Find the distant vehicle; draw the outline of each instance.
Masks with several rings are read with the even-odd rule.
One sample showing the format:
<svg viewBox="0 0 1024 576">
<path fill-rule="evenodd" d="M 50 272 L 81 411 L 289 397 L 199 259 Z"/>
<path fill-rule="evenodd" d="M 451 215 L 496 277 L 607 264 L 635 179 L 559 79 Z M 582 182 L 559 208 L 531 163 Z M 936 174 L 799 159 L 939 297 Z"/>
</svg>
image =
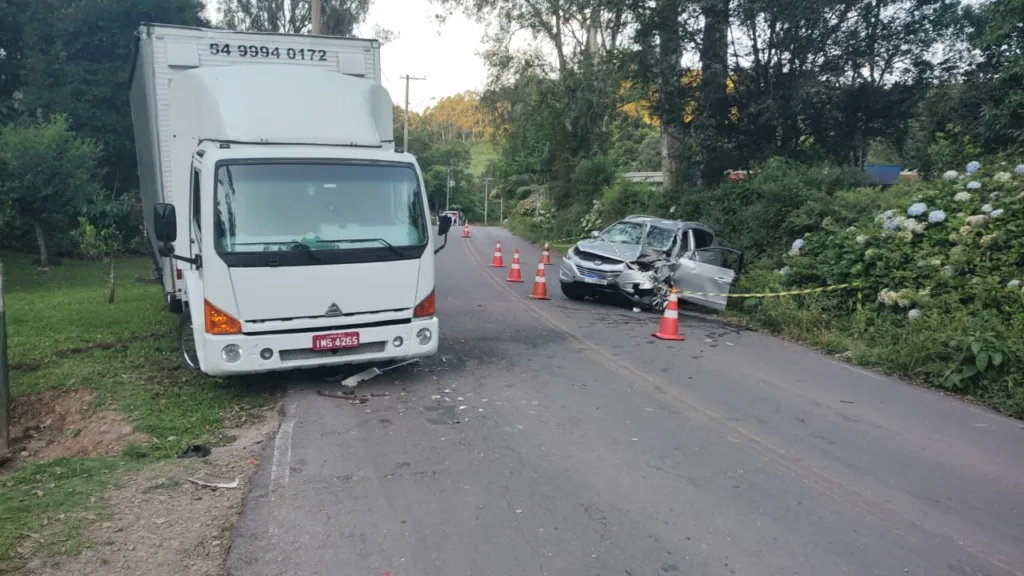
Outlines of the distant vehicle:
<svg viewBox="0 0 1024 576">
<path fill-rule="evenodd" d="M 394 152 L 393 101 L 380 83 L 379 43 L 375 40 L 229 31 L 144 24 L 137 31 L 131 71 L 130 100 L 146 229 L 161 266 L 165 300 L 170 311 L 179 313 L 179 346 L 184 363 L 216 377 L 342 364 L 393 361 L 432 355 L 437 351 L 439 326 L 435 309 L 435 250 L 422 174 L 413 155 Z M 437 234 L 446 235 L 452 221 L 441 217 Z"/>
<path fill-rule="evenodd" d="M 443 216 L 447 215 L 451 218 L 454 226 L 461 226 L 465 224 L 463 213 L 460 211 L 447 211 L 440 214 Z"/>
<path fill-rule="evenodd" d="M 742 252 L 718 245 L 713 230 L 699 223 L 670 220 L 650 216 L 632 215 L 599 232 L 592 232 L 592 238 L 578 242 L 562 259 L 559 274 L 562 293 L 568 298 L 578 300 L 603 294 L 621 294 L 644 309 L 662 310 L 671 287 L 698 294 L 680 294 L 681 298 L 713 309 L 724 310 L 728 301 L 727 294 L 743 266 Z M 736 260 L 733 268 L 724 267 L 727 257 Z"/>
</svg>

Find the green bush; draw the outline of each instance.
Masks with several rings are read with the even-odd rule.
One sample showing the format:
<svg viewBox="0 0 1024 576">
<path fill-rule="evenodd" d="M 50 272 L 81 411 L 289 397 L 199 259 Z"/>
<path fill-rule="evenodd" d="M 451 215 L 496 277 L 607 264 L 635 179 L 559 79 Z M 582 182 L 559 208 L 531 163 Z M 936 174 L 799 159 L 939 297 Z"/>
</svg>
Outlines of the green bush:
<svg viewBox="0 0 1024 576">
<path fill-rule="evenodd" d="M 858 170 L 825 166 L 810 166 L 783 159 L 774 159 L 755 169 L 744 181 L 708 188 L 685 188 L 672 195 L 666 195 L 657 208 L 659 214 L 701 222 L 713 228 L 723 243 L 746 252 L 750 260 L 783 250 L 788 239 L 811 230 L 821 220 L 801 211 L 803 207 L 817 206 L 816 211 L 829 211 L 833 196 L 840 191 L 863 185 L 863 173 Z"/>
<path fill-rule="evenodd" d="M 0 128 L 0 205 L 9 220 L 5 225 L 4 243 L 6 247 L 24 250 L 38 249 L 42 265 L 46 267 L 48 252 L 67 253 L 75 246 L 71 233 L 76 227 L 76 220 L 88 200 L 98 193 L 100 147 L 92 141 L 77 136 L 71 131 L 65 116 L 55 116 L 47 120 L 33 123 L 7 125 Z"/>
<path fill-rule="evenodd" d="M 931 385 L 980 398 L 1018 417 L 1024 414 L 1024 321 L 1024 165 L 1011 174 L 1009 165 L 1000 165 L 971 175 L 948 173 L 940 180 L 900 185 L 879 196 L 850 204 L 849 193 L 836 194 L 842 217 L 825 217 L 814 231 L 789 240 L 794 244 L 783 258 L 785 266 L 774 273 L 761 266 L 744 280 L 743 290 L 855 284 L 857 289 L 796 300 L 765 300 L 745 303 L 747 312 L 761 326 L 790 333 L 827 347 L 829 342 L 813 334 L 825 332 L 843 335 L 843 340 L 860 342 L 850 351 L 857 361 L 915 377 Z M 805 325 L 812 316 L 822 320 L 816 331 Z M 863 213 L 889 199 L 886 210 Z M 804 206 L 804 213 L 818 213 Z M 860 216 L 852 222 L 851 212 Z"/>
</svg>

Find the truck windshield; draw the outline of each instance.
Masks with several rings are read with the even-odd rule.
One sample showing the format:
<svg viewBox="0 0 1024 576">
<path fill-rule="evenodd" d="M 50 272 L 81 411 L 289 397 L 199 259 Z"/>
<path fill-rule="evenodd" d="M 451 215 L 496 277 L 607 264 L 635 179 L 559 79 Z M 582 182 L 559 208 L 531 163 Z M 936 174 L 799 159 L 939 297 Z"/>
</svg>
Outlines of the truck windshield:
<svg viewBox="0 0 1024 576">
<path fill-rule="evenodd" d="M 268 163 L 223 165 L 217 169 L 215 192 L 215 243 L 220 252 L 258 252 L 282 250 L 343 250 L 387 246 L 392 249 L 424 245 L 427 241 L 426 220 L 416 173 L 411 166 L 307 163 L 308 164 Z"/>
</svg>

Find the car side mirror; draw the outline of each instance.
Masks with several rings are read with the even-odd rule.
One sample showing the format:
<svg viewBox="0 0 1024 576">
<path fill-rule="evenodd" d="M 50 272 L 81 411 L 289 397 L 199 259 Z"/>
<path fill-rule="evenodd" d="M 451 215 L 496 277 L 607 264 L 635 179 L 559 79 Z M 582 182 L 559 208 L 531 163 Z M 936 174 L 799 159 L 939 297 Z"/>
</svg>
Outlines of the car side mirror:
<svg viewBox="0 0 1024 576">
<path fill-rule="evenodd" d="M 451 217 L 448 215 L 443 215 L 439 218 L 438 231 L 438 235 L 443 236 L 447 234 L 450 230 L 453 223 Z"/>
<path fill-rule="evenodd" d="M 600 232 L 598 231 L 591 231 L 590 236 L 593 238 L 599 238 L 600 236 Z"/>
<path fill-rule="evenodd" d="M 165 203 L 156 203 L 154 207 L 153 222 L 154 220 L 154 235 L 159 242 L 166 243 L 175 242 L 177 233 L 176 211 L 173 205 Z"/>
</svg>

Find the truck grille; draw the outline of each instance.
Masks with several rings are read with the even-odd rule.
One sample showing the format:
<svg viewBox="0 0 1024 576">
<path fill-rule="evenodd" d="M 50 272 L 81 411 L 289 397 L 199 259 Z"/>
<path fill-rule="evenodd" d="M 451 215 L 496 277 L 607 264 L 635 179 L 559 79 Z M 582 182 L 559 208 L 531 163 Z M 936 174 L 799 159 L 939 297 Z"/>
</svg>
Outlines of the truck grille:
<svg viewBox="0 0 1024 576">
<path fill-rule="evenodd" d="M 371 342 L 369 343 L 364 343 L 357 347 L 341 349 L 316 351 L 309 349 L 300 349 L 280 350 L 279 355 L 282 362 L 345 357 L 352 356 L 384 352 L 388 342 Z"/>
</svg>

